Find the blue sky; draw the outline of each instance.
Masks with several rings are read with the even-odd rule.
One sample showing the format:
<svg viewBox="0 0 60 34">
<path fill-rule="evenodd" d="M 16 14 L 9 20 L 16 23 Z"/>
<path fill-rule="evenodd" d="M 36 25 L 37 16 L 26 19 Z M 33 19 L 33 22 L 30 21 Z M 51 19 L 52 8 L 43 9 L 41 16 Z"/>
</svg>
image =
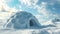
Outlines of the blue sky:
<svg viewBox="0 0 60 34">
<path fill-rule="evenodd" d="M 52 19 L 56 17 L 59 17 L 60 13 L 60 0 L 3 0 L 2 3 L 3 1 L 5 5 L 6 4 L 9 8 L 13 8 L 17 10 L 21 10 L 26 11 L 32 13 L 35 17 L 36 15 L 36 17 L 40 22 L 45 21 Z"/>
<path fill-rule="evenodd" d="M 33 3 L 34 1 L 31 0 L 30 3 L 31 3 L 31 5 L 29 7 L 27 2 L 29 2 L 29 0 L 26 1 L 26 4 L 24 4 L 24 2 L 22 3 L 23 0 L 11 0 L 11 2 L 6 2 L 9 5 L 9 7 L 12 7 L 13 8 L 13 7 L 16 7 L 17 9 L 19 9 L 19 4 L 22 8 L 20 8 L 21 9 L 27 11 L 35 12 L 36 13 L 37 12 L 37 9 L 34 9 L 34 7 L 32 6 L 31 5 L 35 4 Z M 38 5 L 40 7 L 40 5 L 42 2 L 47 3 L 46 7 L 48 10 L 51 10 L 52 13 L 56 13 L 56 14 L 59 14 L 60 13 L 60 3 L 57 0 L 49 0 L 49 1 L 48 0 L 39 0 L 36 2 L 36 5 Z M 51 4 L 53 4 L 52 6 Z M 30 7 L 32 7 L 31 9 Z M 50 4 L 50 3 L 52 3 Z M 56 9 L 54 10 L 54 9 Z M 54 8 L 54 9 L 53 8 Z M 36 10 L 36 11 L 35 10 Z M 49 11 L 48 12 L 49 12 Z"/>
</svg>

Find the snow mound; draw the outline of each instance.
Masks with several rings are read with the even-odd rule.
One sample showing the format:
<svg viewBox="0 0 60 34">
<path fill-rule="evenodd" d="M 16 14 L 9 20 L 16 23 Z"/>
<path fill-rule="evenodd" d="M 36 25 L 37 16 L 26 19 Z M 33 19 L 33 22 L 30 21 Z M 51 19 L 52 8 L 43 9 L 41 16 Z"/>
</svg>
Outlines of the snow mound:
<svg viewBox="0 0 60 34">
<path fill-rule="evenodd" d="M 42 26 L 38 21 L 35 16 L 34 16 L 30 13 L 29 12 L 21 11 L 22 12 L 18 12 L 13 15 L 8 19 L 6 25 L 5 23 L 4 28 L 11 29 L 39 29 L 49 27 L 54 27 L 54 25 L 52 25 Z"/>
<path fill-rule="evenodd" d="M 19 12 L 18 11 L 15 15 L 11 16 L 12 17 L 8 19 L 6 25 L 3 27 L 8 28 L 21 29 L 26 29 L 24 28 L 33 29 L 34 28 L 35 29 L 40 27 L 40 23 L 38 21 L 35 17 L 36 16 L 34 16 L 30 13 L 23 11 Z"/>
</svg>

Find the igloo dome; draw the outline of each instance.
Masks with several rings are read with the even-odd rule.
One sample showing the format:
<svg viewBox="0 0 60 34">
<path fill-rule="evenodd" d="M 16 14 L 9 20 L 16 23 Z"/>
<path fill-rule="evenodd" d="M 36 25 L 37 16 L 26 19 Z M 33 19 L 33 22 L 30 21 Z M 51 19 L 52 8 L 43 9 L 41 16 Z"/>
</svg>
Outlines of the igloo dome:
<svg viewBox="0 0 60 34">
<path fill-rule="evenodd" d="M 27 29 L 25 28 L 31 29 L 35 29 L 40 27 L 40 23 L 38 21 L 35 16 L 34 16 L 30 13 L 23 11 L 19 12 L 18 11 L 15 15 L 11 16 L 12 17 L 7 20 L 7 25 L 6 23 L 5 28 L 9 28 L 20 29 Z"/>
<path fill-rule="evenodd" d="M 34 16 L 30 13 L 29 12 L 21 11 L 22 12 L 18 12 L 13 15 L 8 19 L 6 25 L 5 23 L 4 28 L 11 29 L 11 28 L 16 29 L 39 29 L 49 27 L 56 27 L 53 25 L 42 26 L 38 21 L 35 16 Z"/>
</svg>

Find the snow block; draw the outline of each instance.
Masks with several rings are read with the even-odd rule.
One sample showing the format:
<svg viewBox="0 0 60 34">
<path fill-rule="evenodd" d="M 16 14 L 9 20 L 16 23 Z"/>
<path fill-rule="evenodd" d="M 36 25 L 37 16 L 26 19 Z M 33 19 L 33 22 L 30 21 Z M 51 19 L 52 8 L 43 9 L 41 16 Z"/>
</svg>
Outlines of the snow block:
<svg viewBox="0 0 60 34">
<path fill-rule="evenodd" d="M 35 29 L 40 28 L 40 24 L 36 18 L 36 17 L 31 14 L 31 13 L 23 11 L 19 12 L 18 11 L 15 15 L 11 16 L 12 17 L 7 20 L 7 24 L 5 26 L 6 28 L 10 28 L 19 29 Z"/>
</svg>

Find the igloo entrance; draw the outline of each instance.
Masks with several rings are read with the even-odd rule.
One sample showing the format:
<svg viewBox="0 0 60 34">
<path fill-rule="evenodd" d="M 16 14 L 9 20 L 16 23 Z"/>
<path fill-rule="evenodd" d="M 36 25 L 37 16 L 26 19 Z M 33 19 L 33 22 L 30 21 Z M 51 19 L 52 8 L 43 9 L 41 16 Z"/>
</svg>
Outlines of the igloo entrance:
<svg viewBox="0 0 60 34">
<path fill-rule="evenodd" d="M 30 23 L 30 27 L 37 25 L 36 21 L 33 19 L 31 19 L 29 25 Z"/>
</svg>

